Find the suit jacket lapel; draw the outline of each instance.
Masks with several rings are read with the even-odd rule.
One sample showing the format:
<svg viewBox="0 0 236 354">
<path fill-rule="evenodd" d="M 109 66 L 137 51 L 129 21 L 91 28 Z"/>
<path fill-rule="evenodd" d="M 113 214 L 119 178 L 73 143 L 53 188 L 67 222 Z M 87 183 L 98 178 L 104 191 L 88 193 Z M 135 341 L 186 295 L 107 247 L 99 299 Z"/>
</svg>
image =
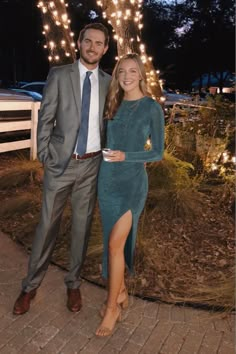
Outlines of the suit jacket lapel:
<svg viewBox="0 0 236 354">
<path fill-rule="evenodd" d="M 81 97 L 80 82 L 80 78 L 78 65 L 78 61 L 76 61 L 76 62 L 72 64 L 70 73 L 72 84 L 74 95 L 75 100 L 78 113 L 79 121 L 80 123 L 81 115 Z"/>
</svg>

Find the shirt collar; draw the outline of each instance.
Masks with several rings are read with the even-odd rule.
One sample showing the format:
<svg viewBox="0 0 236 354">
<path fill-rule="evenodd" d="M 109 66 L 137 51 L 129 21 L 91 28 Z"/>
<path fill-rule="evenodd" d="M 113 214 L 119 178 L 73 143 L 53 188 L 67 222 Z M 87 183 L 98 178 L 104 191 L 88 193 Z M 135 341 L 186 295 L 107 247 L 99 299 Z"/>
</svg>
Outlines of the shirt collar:
<svg viewBox="0 0 236 354">
<path fill-rule="evenodd" d="M 93 75 L 98 81 L 98 72 L 99 68 L 98 65 L 95 69 L 91 70 L 90 70 L 83 65 L 79 59 L 78 64 L 80 75 L 82 77 L 84 77 L 85 76 L 87 71 L 91 71 L 93 73 L 92 77 Z"/>
</svg>

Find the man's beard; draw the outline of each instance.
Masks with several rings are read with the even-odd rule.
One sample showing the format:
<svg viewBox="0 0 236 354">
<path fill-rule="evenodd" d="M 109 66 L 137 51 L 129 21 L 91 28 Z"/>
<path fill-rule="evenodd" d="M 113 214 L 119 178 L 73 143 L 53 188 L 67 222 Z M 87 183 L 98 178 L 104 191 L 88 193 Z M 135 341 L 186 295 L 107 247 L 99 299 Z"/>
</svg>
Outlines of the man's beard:
<svg viewBox="0 0 236 354">
<path fill-rule="evenodd" d="M 80 52 L 80 56 L 86 64 L 90 64 L 91 65 L 99 63 L 100 60 L 102 56 L 94 58 L 95 59 L 90 59 L 89 57 L 85 56 L 84 56 L 82 52 Z"/>
</svg>

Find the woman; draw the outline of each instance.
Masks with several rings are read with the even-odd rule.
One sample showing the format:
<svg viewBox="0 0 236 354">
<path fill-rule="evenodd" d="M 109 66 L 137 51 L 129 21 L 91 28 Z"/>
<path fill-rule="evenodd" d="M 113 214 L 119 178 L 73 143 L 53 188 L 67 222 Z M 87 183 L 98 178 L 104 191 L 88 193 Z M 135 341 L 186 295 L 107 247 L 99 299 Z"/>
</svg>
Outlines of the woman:
<svg viewBox="0 0 236 354">
<path fill-rule="evenodd" d="M 98 189 L 98 196 L 103 226 L 104 242 L 103 265 L 103 277 L 108 280 L 108 297 L 102 312 L 103 319 L 95 334 L 99 336 L 107 336 L 111 334 L 115 326 L 116 321 L 121 318 L 121 307 L 126 307 L 128 303 L 128 296 L 124 280 L 125 262 L 131 272 L 133 267 L 133 257 L 139 216 L 143 210 L 148 190 L 148 181 L 144 163 L 150 161 L 158 161 L 162 159 L 164 147 L 164 119 L 162 109 L 158 103 L 149 97 L 146 86 L 146 76 L 144 66 L 138 54 L 129 54 L 122 57 L 117 64 L 113 72 L 112 79 L 108 93 L 105 111 L 105 119 L 107 119 L 107 148 L 111 149 L 108 156 L 108 161 L 103 161 L 99 172 Z M 145 143 L 151 135 L 152 149 L 148 151 L 144 150 Z"/>
</svg>

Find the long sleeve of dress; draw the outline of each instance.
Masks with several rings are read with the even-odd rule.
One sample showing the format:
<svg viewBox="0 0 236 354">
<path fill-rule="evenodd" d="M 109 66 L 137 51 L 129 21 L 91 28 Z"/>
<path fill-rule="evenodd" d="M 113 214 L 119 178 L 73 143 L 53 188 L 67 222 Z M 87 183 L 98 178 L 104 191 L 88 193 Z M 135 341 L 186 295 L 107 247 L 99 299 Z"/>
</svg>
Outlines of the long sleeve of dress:
<svg viewBox="0 0 236 354">
<path fill-rule="evenodd" d="M 149 115 L 151 115 L 150 133 L 152 145 L 152 149 L 147 151 L 143 151 L 125 152 L 125 162 L 140 162 L 145 163 L 143 162 L 159 161 L 162 159 L 164 151 L 164 115 L 161 106 L 153 100 L 153 104 L 151 106 Z"/>
</svg>

